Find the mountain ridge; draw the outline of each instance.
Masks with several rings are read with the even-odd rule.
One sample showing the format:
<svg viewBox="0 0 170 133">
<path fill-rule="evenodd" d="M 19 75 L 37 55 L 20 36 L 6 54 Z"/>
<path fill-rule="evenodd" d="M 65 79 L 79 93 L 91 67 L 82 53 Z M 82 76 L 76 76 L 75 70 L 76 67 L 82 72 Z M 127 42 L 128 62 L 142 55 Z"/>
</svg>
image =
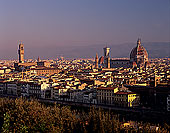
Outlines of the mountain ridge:
<svg viewBox="0 0 170 133">
<path fill-rule="evenodd" d="M 77 46 L 54 46 L 56 45 L 50 46 L 46 45 L 46 46 L 37 47 L 36 45 L 33 47 L 29 46 L 28 44 L 24 44 L 25 55 L 25 59 L 31 59 L 29 58 L 36 59 L 38 58 L 38 56 L 42 59 L 55 59 L 58 57 L 62 56 L 66 58 L 66 59 L 79 58 L 94 58 L 97 52 L 99 57 L 103 55 L 103 49 L 106 45 L 104 44 L 100 44 Z M 170 42 L 143 42 L 142 44 L 148 52 L 149 58 L 163 58 L 170 57 Z M 113 58 L 129 58 L 131 50 L 138 44 L 132 43 L 124 43 L 122 44 L 115 44 L 107 45 L 110 49 L 110 57 Z M 3 46 L 0 50 L 0 58 L 3 59 L 16 59 L 18 58 L 17 49 L 18 49 L 16 46 L 16 49 L 7 49 L 4 47 Z"/>
</svg>

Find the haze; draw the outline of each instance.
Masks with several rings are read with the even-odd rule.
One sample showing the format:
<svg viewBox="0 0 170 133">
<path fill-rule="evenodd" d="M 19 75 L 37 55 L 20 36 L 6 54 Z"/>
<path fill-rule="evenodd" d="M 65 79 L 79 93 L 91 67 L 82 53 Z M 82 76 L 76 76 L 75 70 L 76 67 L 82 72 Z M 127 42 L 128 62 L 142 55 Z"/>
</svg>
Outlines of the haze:
<svg viewBox="0 0 170 133">
<path fill-rule="evenodd" d="M 1 0 L 0 5 L 0 59 L 17 59 L 17 49 L 19 40 L 23 41 L 27 55 L 27 58 L 37 57 L 37 55 L 45 57 L 45 53 L 49 57 L 54 57 L 61 53 L 62 49 L 63 46 L 69 49 L 73 46 L 102 45 L 110 44 L 112 45 L 124 43 L 135 42 L 139 36 L 143 42 L 170 42 L 170 0 L 143 0 L 139 1 L 135 0 L 86 0 Z M 50 48 L 61 48 L 61 50 L 50 52 Z"/>
</svg>

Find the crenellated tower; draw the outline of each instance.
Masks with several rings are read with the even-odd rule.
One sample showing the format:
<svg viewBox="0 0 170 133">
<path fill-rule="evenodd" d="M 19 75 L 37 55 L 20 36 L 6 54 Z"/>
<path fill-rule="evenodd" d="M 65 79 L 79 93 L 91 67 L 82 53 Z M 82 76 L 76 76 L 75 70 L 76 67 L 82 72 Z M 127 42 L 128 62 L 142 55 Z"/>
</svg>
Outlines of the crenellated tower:
<svg viewBox="0 0 170 133">
<path fill-rule="evenodd" d="M 21 42 L 20 42 L 18 51 L 19 59 L 19 63 L 24 63 L 24 44 Z"/>
</svg>

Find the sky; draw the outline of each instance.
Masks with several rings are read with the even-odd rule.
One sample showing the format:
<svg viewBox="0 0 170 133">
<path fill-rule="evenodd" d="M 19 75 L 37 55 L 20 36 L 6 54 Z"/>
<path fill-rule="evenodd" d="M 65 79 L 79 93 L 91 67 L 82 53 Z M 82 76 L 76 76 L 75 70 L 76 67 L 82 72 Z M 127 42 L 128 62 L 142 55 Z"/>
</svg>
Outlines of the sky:
<svg viewBox="0 0 170 133">
<path fill-rule="evenodd" d="M 0 0 L 0 59 L 17 58 L 17 50 L 19 41 L 22 40 L 24 44 L 25 48 L 29 49 L 29 55 L 31 58 L 31 49 L 37 50 L 44 47 L 44 51 L 49 52 L 47 47 L 57 47 L 64 46 L 66 47 L 105 44 L 109 44 L 113 45 L 132 42 L 136 42 L 137 38 L 141 38 L 143 42 L 170 42 L 170 0 Z"/>
</svg>

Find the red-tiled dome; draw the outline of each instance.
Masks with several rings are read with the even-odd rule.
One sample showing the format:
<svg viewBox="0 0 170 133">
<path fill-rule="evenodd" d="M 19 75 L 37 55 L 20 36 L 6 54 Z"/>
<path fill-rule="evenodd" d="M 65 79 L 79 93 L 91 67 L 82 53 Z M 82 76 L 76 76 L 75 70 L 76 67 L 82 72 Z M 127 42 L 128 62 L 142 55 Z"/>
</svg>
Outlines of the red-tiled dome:
<svg viewBox="0 0 170 133">
<path fill-rule="evenodd" d="M 146 50 L 141 44 L 141 40 L 139 39 L 138 38 L 137 45 L 135 48 L 133 48 L 130 54 L 130 58 L 131 62 L 135 61 L 138 65 L 138 60 L 142 61 L 140 60 L 142 60 L 144 64 L 147 60 L 148 62 L 148 54 Z"/>
</svg>

